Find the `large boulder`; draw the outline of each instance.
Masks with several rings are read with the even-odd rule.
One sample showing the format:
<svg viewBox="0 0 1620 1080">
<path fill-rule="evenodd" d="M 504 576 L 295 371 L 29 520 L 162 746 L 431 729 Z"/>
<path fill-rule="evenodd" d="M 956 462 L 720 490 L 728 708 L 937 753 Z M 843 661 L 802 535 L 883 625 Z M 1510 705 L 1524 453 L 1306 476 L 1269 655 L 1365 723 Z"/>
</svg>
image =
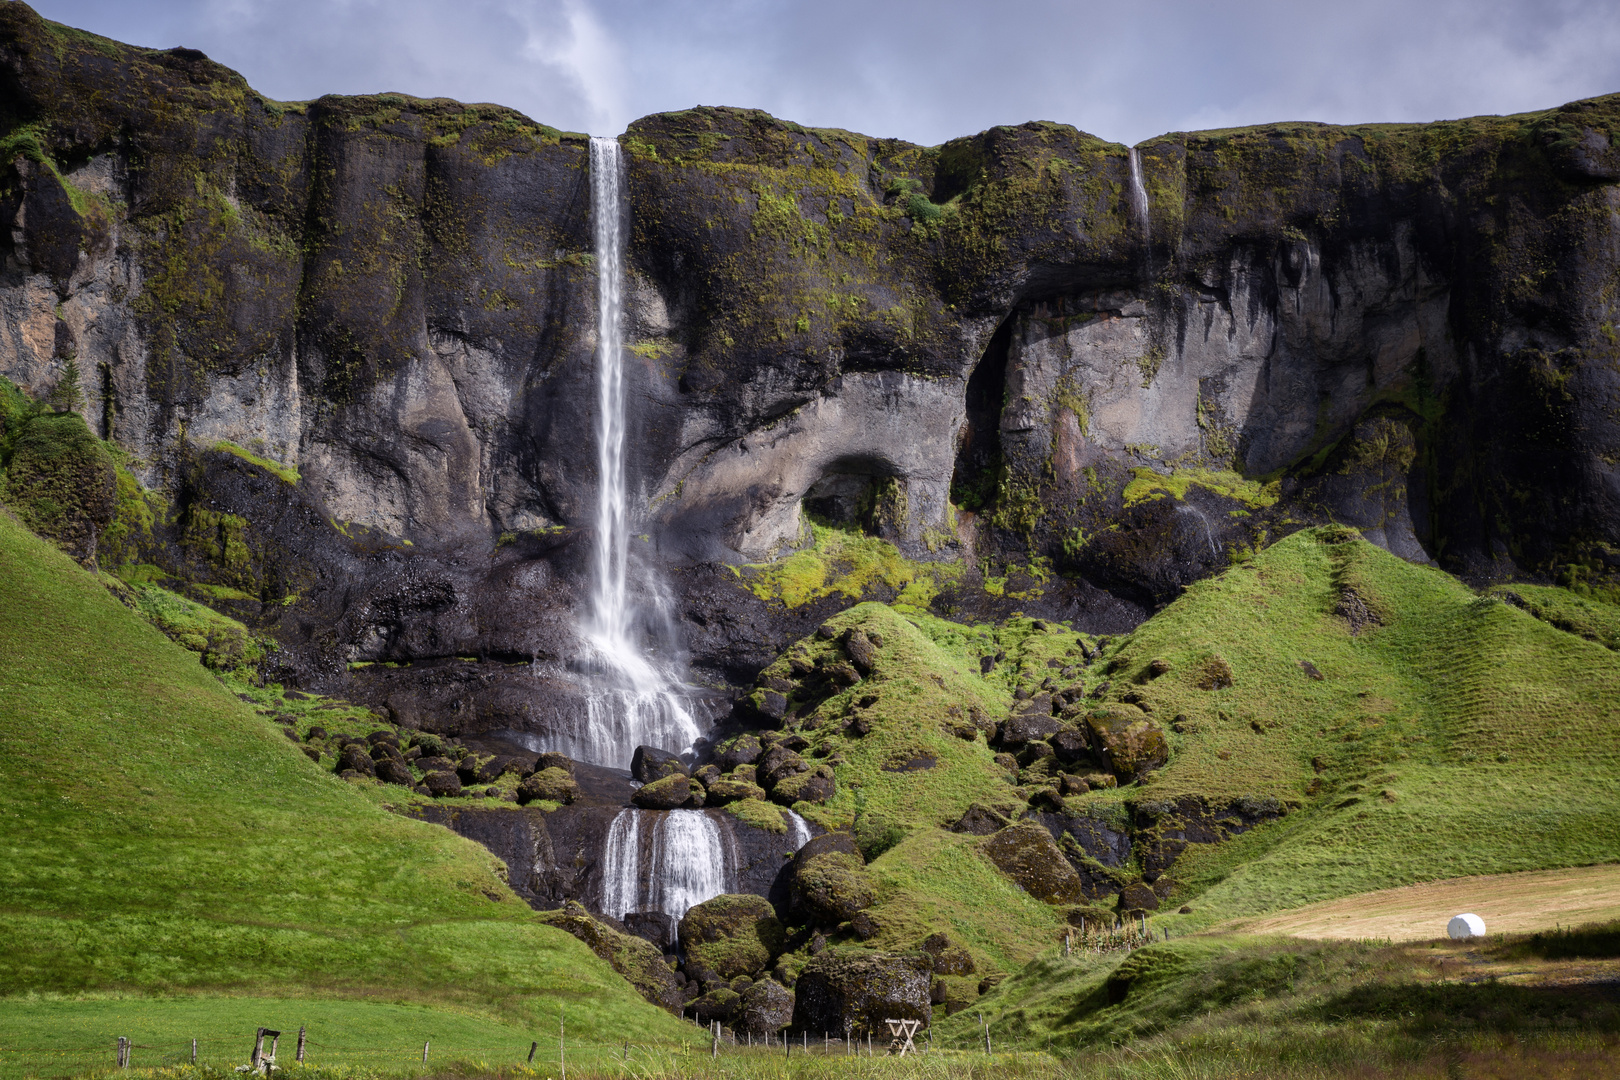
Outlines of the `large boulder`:
<svg viewBox="0 0 1620 1080">
<path fill-rule="evenodd" d="M 997 832 L 981 843 L 981 849 L 988 859 L 1028 894 L 1047 903 L 1058 904 L 1080 903 L 1086 899 L 1079 876 L 1045 828 L 1034 822 L 1023 822 Z"/>
<path fill-rule="evenodd" d="M 828 948 L 810 960 L 796 981 L 793 1027 L 800 1031 L 841 1035 L 847 1030 L 856 1035 L 872 1034 L 882 1038 L 889 1038 L 888 1019 L 916 1019 L 926 1026 L 931 1019 L 932 960 L 926 953 L 888 954 L 852 948 Z"/>
<path fill-rule="evenodd" d="M 410 787 L 415 786 L 415 779 L 409 767 L 401 760 L 395 760 L 391 758 L 386 758 L 376 763 L 376 777 L 386 783 Z"/>
<path fill-rule="evenodd" d="M 1011 717 L 1001 725 L 999 735 L 1002 748 L 1015 752 L 1029 742 L 1047 739 L 1061 730 L 1063 725 L 1047 712 L 1028 712 Z"/>
<path fill-rule="evenodd" d="M 429 773 L 423 780 L 423 784 L 434 798 L 461 796 L 463 789 L 460 780 L 456 773 L 447 771 Z"/>
<path fill-rule="evenodd" d="M 1095 743 L 1112 772 L 1123 780 L 1135 778 L 1164 764 L 1169 756 L 1168 742 L 1161 727 L 1138 708 L 1122 704 L 1091 712 L 1086 719 Z"/>
<path fill-rule="evenodd" d="M 678 922 L 673 916 L 661 911 L 628 912 L 621 921 L 629 932 L 650 942 L 664 954 L 675 952 L 678 942 Z"/>
<path fill-rule="evenodd" d="M 691 782 L 684 773 L 675 773 L 644 785 L 632 794 L 632 803 L 644 809 L 667 810 L 686 806 L 692 799 Z"/>
<path fill-rule="evenodd" d="M 808 841 L 795 855 L 789 871 L 789 907 L 794 916 L 819 924 L 833 925 L 850 920 L 871 905 L 874 898 L 871 884 L 852 837 L 847 834 L 829 833 Z"/>
<path fill-rule="evenodd" d="M 679 942 L 691 968 L 710 970 L 727 980 L 742 976 L 755 977 L 767 969 L 774 958 L 785 946 L 785 933 L 772 905 L 763 896 L 736 894 L 716 897 L 690 908 L 679 922 Z"/>
<path fill-rule="evenodd" d="M 755 982 L 741 993 L 738 1009 L 733 1019 L 734 1026 L 743 1031 L 758 1035 L 772 1035 L 787 1027 L 793 1020 L 796 994 L 775 980 L 766 978 Z"/>
<path fill-rule="evenodd" d="M 559 910 L 540 913 L 541 920 L 564 930 L 583 942 L 597 955 L 633 984 L 647 1001 L 673 1011 L 679 1011 L 685 1002 L 679 981 L 656 946 L 640 937 L 619 932 L 591 914 L 577 902 L 569 901 Z"/>
<path fill-rule="evenodd" d="M 995 810 L 975 802 L 951 828 L 953 832 L 984 836 L 991 835 L 1008 826 L 1010 822 L 1008 818 Z"/>
<path fill-rule="evenodd" d="M 780 744 L 772 746 L 764 753 L 756 764 L 756 782 L 769 791 L 787 778 L 813 770 L 811 764 L 795 751 Z"/>
<path fill-rule="evenodd" d="M 656 747 L 643 745 L 637 747 L 632 757 L 631 771 L 633 778 L 647 785 L 675 774 L 686 775 L 686 768 L 678 756 Z"/>
</svg>

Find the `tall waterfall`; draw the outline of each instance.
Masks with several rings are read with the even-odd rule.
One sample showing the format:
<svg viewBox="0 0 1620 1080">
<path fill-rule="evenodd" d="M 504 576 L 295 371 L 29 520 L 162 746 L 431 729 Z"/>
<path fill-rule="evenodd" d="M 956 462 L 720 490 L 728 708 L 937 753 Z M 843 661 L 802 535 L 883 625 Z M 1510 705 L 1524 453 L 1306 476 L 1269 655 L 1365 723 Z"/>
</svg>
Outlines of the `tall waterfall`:
<svg viewBox="0 0 1620 1080">
<path fill-rule="evenodd" d="M 618 918 L 635 911 L 661 911 L 679 920 L 691 906 L 731 891 L 736 877 L 736 857 L 715 819 L 700 810 L 645 811 L 629 808 L 620 811 L 610 826 L 603 864 L 602 912 Z M 643 821 L 650 826 L 643 832 Z"/>
<path fill-rule="evenodd" d="M 632 523 L 625 465 L 627 433 L 623 335 L 622 330 L 623 248 L 619 144 L 613 137 L 592 137 L 590 147 L 594 249 L 598 285 L 596 434 L 599 481 L 590 609 L 580 628 L 588 650 L 587 731 L 561 749 L 582 760 L 615 767 L 627 767 L 636 745 L 646 744 L 677 752 L 690 747 L 701 732 L 681 693 L 677 664 L 650 656 L 643 646 L 645 617 L 662 614 L 657 583 L 645 574 L 637 575 L 629 550 Z M 632 595 L 631 585 L 640 585 L 657 610 L 640 611 Z"/>
<path fill-rule="evenodd" d="M 1143 238 L 1147 239 L 1149 235 L 1149 202 L 1143 179 L 1139 152 L 1134 146 L 1128 149 L 1129 177 L 1129 197 L 1132 216 L 1141 231 Z"/>
</svg>

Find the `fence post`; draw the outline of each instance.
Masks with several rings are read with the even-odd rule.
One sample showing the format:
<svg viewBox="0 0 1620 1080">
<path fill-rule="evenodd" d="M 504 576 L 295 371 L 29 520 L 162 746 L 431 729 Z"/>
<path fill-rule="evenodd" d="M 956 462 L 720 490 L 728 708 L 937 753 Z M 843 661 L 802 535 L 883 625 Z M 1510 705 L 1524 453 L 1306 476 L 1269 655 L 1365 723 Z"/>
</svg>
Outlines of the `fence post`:
<svg viewBox="0 0 1620 1080">
<path fill-rule="evenodd" d="M 718 1020 L 711 1020 L 710 1030 L 711 1038 L 711 1058 L 717 1058 L 718 1054 L 719 1035 L 718 1032 Z"/>
<path fill-rule="evenodd" d="M 560 1005 L 559 1010 L 559 1056 L 561 1080 L 567 1080 L 565 1049 L 565 1011 Z"/>
<path fill-rule="evenodd" d="M 295 1057 L 296 1063 L 303 1064 L 305 1061 L 306 1035 L 306 1027 L 301 1025 L 298 1034 Z"/>
<path fill-rule="evenodd" d="M 985 1051 L 987 1055 L 991 1054 L 991 1042 L 987 1023 L 984 1018 L 984 1014 L 982 1012 L 977 1015 L 983 1027 Z"/>
<path fill-rule="evenodd" d="M 427 1065 L 429 1054 L 430 1040 L 424 1041 L 424 1046 L 422 1054 L 422 1063 L 424 1067 Z"/>
<path fill-rule="evenodd" d="M 126 1037 L 118 1036 L 116 1046 L 116 1066 L 121 1069 L 128 1067 L 128 1044 L 129 1040 Z"/>
<path fill-rule="evenodd" d="M 531 1043 L 531 1048 L 528 1055 L 527 1063 L 532 1065 L 538 1046 L 537 1040 Z"/>
<path fill-rule="evenodd" d="M 262 1059 L 263 1044 L 265 1035 L 268 1029 L 259 1026 L 256 1032 L 255 1041 L 249 1064 L 252 1071 L 257 1072 Z"/>
<path fill-rule="evenodd" d="M 198 1041 L 194 1036 L 191 1040 L 191 1045 L 190 1064 L 194 1066 L 197 1064 L 198 1048 Z"/>
</svg>

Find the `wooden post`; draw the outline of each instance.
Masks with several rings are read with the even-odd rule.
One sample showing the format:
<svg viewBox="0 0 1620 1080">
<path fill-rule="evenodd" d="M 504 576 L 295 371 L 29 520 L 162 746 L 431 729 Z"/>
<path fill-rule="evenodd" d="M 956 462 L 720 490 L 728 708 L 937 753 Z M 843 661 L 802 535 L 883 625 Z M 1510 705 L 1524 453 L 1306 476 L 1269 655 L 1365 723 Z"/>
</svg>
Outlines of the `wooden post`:
<svg viewBox="0 0 1620 1080">
<path fill-rule="evenodd" d="M 559 1056 L 561 1080 L 566 1080 L 565 1033 L 565 1011 L 560 1005 L 559 1010 Z"/>
<path fill-rule="evenodd" d="M 791 1045 L 785 1029 L 784 1027 L 782 1034 L 785 1057 L 790 1059 L 791 1055 Z"/>
<path fill-rule="evenodd" d="M 298 1034 L 295 1057 L 296 1062 L 302 1065 L 305 1061 L 306 1047 L 306 1027 L 301 1025 Z"/>
<path fill-rule="evenodd" d="M 978 1016 L 983 1027 L 985 1051 L 987 1055 L 992 1054 L 991 1046 L 991 1042 L 987 1023 L 984 1018 L 982 1011 Z"/>
<path fill-rule="evenodd" d="M 197 1064 L 197 1050 L 198 1044 L 197 1040 L 194 1036 L 191 1040 L 191 1045 L 190 1064 L 194 1066 Z"/>
<path fill-rule="evenodd" d="M 128 1044 L 129 1040 L 124 1036 L 117 1037 L 116 1052 L 116 1066 L 121 1069 L 128 1067 Z"/>
<path fill-rule="evenodd" d="M 710 1030 L 711 1036 L 711 1058 L 717 1058 L 718 1054 L 719 1036 L 718 1027 L 719 1023 L 718 1020 L 711 1020 Z"/>
<path fill-rule="evenodd" d="M 527 1063 L 532 1065 L 538 1046 L 537 1040 L 531 1043 L 531 1048 L 528 1055 Z"/>
<path fill-rule="evenodd" d="M 628 1062 L 628 1041 L 626 1040 L 623 1047 L 623 1062 L 626 1066 Z"/>
<path fill-rule="evenodd" d="M 269 1033 L 272 1038 L 270 1053 L 266 1062 L 266 1076 L 269 1076 L 272 1070 L 276 1056 L 280 1032 L 276 1031 Z"/>
<path fill-rule="evenodd" d="M 430 1040 L 424 1041 L 424 1046 L 422 1054 L 422 1063 L 424 1067 L 427 1065 L 429 1054 L 430 1044 Z"/>
<path fill-rule="evenodd" d="M 255 1042 L 250 1059 L 250 1065 L 251 1071 L 258 1071 L 262 1058 L 263 1044 L 267 1029 L 261 1027 L 256 1030 Z"/>
</svg>

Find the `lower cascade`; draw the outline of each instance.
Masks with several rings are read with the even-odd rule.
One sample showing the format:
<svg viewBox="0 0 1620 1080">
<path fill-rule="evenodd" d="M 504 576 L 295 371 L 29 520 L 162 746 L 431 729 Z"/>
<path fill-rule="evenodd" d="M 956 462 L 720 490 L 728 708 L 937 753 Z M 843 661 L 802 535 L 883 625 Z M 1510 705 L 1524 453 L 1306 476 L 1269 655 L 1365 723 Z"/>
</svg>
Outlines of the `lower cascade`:
<svg viewBox="0 0 1620 1080">
<path fill-rule="evenodd" d="M 600 912 L 618 919 L 632 912 L 657 911 L 678 920 L 692 907 L 722 894 L 738 891 L 739 860 L 734 837 L 715 814 L 695 809 L 656 811 L 628 808 L 618 812 L 609 828 L 603 860 Z M 808 825 L 799 815 L 787 811 L 789 848 L 795 851 L 811 838 Z"/>
</svg>

